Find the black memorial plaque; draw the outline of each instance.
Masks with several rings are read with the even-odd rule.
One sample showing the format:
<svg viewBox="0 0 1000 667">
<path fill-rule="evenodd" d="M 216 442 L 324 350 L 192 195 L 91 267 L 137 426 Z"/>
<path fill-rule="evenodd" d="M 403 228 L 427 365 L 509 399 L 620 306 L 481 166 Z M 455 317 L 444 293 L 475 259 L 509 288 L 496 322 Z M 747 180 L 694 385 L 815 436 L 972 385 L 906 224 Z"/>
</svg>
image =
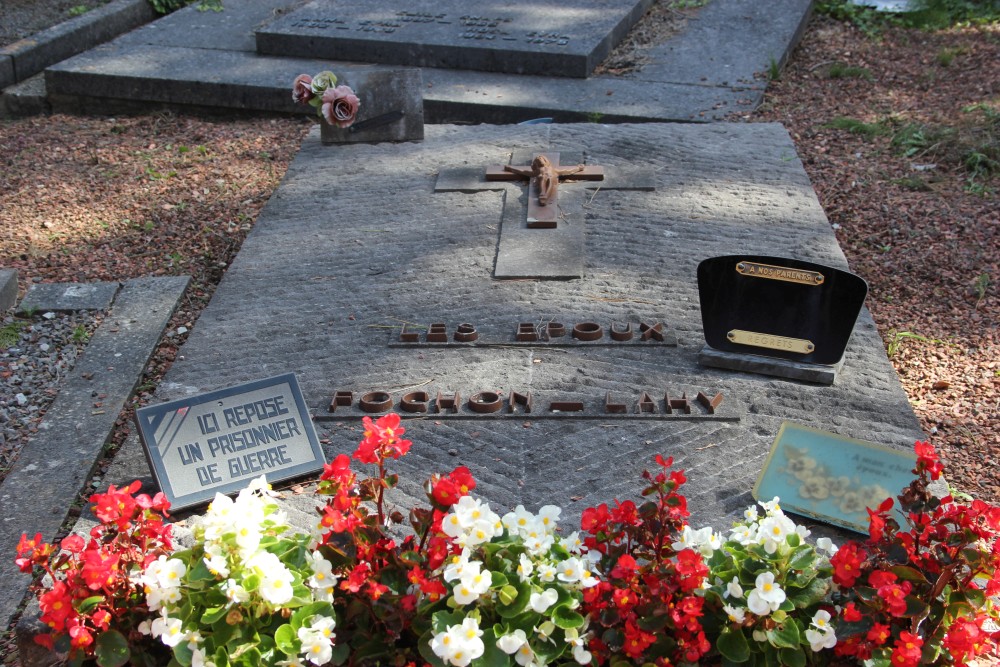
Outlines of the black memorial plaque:
<svg viewBox="0 0 1000 667">
<path fill-rule="evenodd" d="M 867 283 L 859 277 L 846 271 L 799 260 L 765 256 L 732 255 L 710 258 L 699 263 L 698 282 L 705 339 L 710 347 L 727 352 L 768 356 L 810 364 L 833 365 L 842 359 L 867 293 Z"/>
<path fill-rule="evenodd" d="M 148 462 L 159 485 L 175 510 L 209 501 L 219 492 L 225 494 L 239 492 L 252 479 L 265 474 L 270 483 L 315 472 L 322 468 L 325 459 L 294 374 L 280 376 L 139 409 L 136 417 Z"/>
<path fill-rule="evenodd" d="M 314 0 L 256 30 L 256 49 L 263 54 L 401 65 L 586 78 L 652 4 L 652 0 L 564 0 L 560 2 L 492 2 L 473 0 L 461 3 L 445 3 L 417 0 L 404 6 L 360 0 Z"/>
</svg>

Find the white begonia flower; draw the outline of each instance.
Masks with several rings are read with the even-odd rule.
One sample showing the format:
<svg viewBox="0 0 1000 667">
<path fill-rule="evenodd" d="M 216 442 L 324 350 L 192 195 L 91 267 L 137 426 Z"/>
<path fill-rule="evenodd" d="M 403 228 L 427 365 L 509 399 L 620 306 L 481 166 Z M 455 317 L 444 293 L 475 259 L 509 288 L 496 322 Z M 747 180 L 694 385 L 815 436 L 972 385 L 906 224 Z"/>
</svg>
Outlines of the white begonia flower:
<svg viewBox="0 0 1000 667">
<path fill-rule="evenodd" d="M 816 540 L 816 547 L 821 551 L 825 552 L 828 556 L 832 556 L 836 554 L 839 548 L 833 542 L 830 538 L 825 537 L 821 537 Z"/>
<path fill-rule="evenodd" d="M 221 590 L 226 596 L 230 605 L 237 604 L 243 604 L 249 600 L 250 594 L 235 579 L 228 579 L 221 585 Z"/>
<path fill-rule="evenodd" d="M 183 630 L 183 625 L 180 619 L 163 615 L 153 620 L 151 626 L 151 634 L 155 637 L 159 638 L 163 644 L 172 648 L 178 645 L 186 639 L 186 634 Z"/>
<path fill-rule="evenodd" d="M 529 598 L 529 605 L 533 611 L 540 614 L 544 613 L 547 609 L 557 602 L 558 598 L 558 592 L 554 589 L 549 588 L 544 590 L 542 593 L 532 592 Z"/>
<path fill-rule="evenodd" d="M 735 577 L 726 585 L 726 589 L 723 593 L 723 598 L 730 596 L 738 599 L 742 599 L 744 592 L 737 577 Z"/>
<path fill-rule="evenodd" d="M 320 616 L 316 616 L 310 624 L 310 628 L 332 642 L 336 635 L 333 632 L 336 626 L 336 620 L 332 617 Z"/>
<path fill-rule="evenodd" d="M 562 510 L 560 507 L 553 505 L 545 505 L 539 509 L 538 518 L 541 523 L 547 532 L 552 532 L 556 530 L 557 523 Z"/>
<path fill-rule="evenodd" d="M 204 650 L 196 647 L 191 650 L 191 667 L 206 667 L 210 662 L 206 660 L 206 656 Z"/>
<path fill-rule="evenodd" d="M 745 610 L 741 607 L 732 606 L 727 604 L 723 606 L 723 610 L 727 615 L 730 621 L 741 624 L 745 621 Z"/>
<path fill-rule="evenodd" d="M 533 564 L 530 558 L 525 554 L 520 554 L 518 565 L 516 571 L 521 582 L 527 581 L 530 577 L 534 570 Z"/>
<path fill-rule="evenodd" d="M 760 536 L 763 540 L 763 544 L 766 552 L 773 555 L 779 546 L 786 543 L 787 536 L 795 532 L 796 527 L 793 521 L 782 514 L 772 514 L 761 521 L 759 528 L 759 532 Z"/>
<path fill-rule="evenodd" d="M 528 643 L 526 641 L 520 648 L 515 655 L 515 661 L 523 667 L 535 667 L 537 664 L 534 653 Z"/>
<path fill-rule="evenodd" d="M 584 550 L 584 546 L 578 532 L 575 531 L 559 540 L 560 545 L 573 555 L 582 555 Z"/>
<path fill-rule="evenodd" d="M 556 630 L 555 624 L 551 621 L 544 621 L 541 625 L 534 628 L 534 631 L 537 633 L 538 637 L 544 641 L 548 641 L 550 637 Z"/>
<path fill-rule="evenodd" d="M 755 587 L 750 593 L 747 600 L 750 611 L 760 616 L 766 615 L 777 610 L 786 597 L 785 593 L 774 580 L 774 574 L 770 572 L 763 572 L 756 578 Z"/>
<path fill-rule="evenodd" d="M 808 628 L 805 632 L 806 638 L 810 645 L 811 650 L 815 652 L 832 648 L 837 644 L 837 638 L 835 632 L 832 626 L 827 626 L 827 630 L 818 630 L 812 627 Z"/>
<path fill-rule="evenodd" d="M 138 624 L 137 629 L 138 632 L 143 635 L 150 635 L 152 631 L 151 628 L 152 621 L 149 619 L 145 619 Z"/>
<path fill-rule="evenodd" d="M 179 587 L 182 582 L 182 579 L 187 569 L 185 564 L 182 560 L 175 558 L 171 558 L 164 561 L 162 567 L 156 571 L 157 582 L 162 588 L 169 589 Z M 160 556 L 161 560 L 166 556 Z"/>
<path fill-rule="evenodd" d="M 523 505 L 518 505 L 513 511 L 509 512 L 502 517 L 502 523 L 511 536 L 518 535 L 523 537 L 524 533 L 521 531 L 526 531 L 530 525 L 534 522 L 536 517 L 525 509 Z"/>
<path fill-rule="evenodd" d="M 321 633 L 309 627 L 304 626 L 299 628 L 297 635 L 301 645 L 301 652 L 305 659 L 316 665 L 322 665 L 328 662 L 332 659 L 332 642 Z"/>
<path fill-rule="evenodd" d="M 539 556 L 545 555 L 550 549 L 555 542 L 555 535 L 544 531 L 533 531 L 530 535 L 524 538 L 524 542 L 525 546 L 532 555 Z"/>
<path fill-rule="evenodd" d="M 756 506 L 750 505 L 744 512 L 744 518 L 746 522 L 752 523 L 756 522 L 759 516 L 758 511 Z"/>
<path fill-rule="evenodd" d="M 512 632 L 504 635 L 498 638 L 496 643 L 497 647 L 505 653 L 511 655 L 519 651 L 519 649 L 527 644 L 527 637 L 524 631 L 520 629 L 516 629 Z"/>
<path fill-rule="evenodd" d="M 273 605 L 282 605 L 293 598 L 293 575 L 285 565 L 273 554 L 269 552 L 257 552 L 246 563 L 247 570 L 256 570 L 261 577 L 259 591 L 264 600 Z"/>
<path fill-rule="evenodd" d="M 768 642 L 767 634 L 764 631 L 755 629 L 752 633 L 752 637 L 755 642 L 759 643 L 763 643 Z"/>
<path fill-rule="evenodd" d="M 308 579 L 308 585 L 312 588 L 318 590 L 325 590 L 330 588 L 336 584 L 337 578 L 332 569 L 332 564 L 327 560 L 318 552 L 311 552 L 309 559 L 309 566 L 314 575 Z"/>
<path fill-rule="evenodd" d="M 279 661 L 275 664 L 279 667 L 307 667 L 300 657 L 296 656 L 292 656 L 287 660 Z"/>
<path fill-rule="evenodd" d="M 802 525 L 796 525 L 794 531 L 803 541 L 811 535 L 811 531 L 806 527 Z"/>
<path fill-rule="evenodd" d="M 555 566 L 550 563 L 546 562 L 544 563 L 538 563 L 536 568 L 538 575 L 538 579 L 542 582 L 549 583 L 555 580 L 558 572 Z"/>
<path fill-rule="evenodd" d="M 781 512 L 779 501 L 780 500 L 778 496 L 776 496 L 770 501 L 759 501 L 759 503 L 764 509 L 767 514 L 770 515 Z"/>
<path fill-rule="evenodd" d="M 203 560 L 210 573 L 219 578 L 225 578 L 229 576 L 230 572 L 227 558 L 221 554 L 209 554 L 206 547 L 206 555 Z"/>
<path fill-rule="evenodd" d="M 736 542 L 742 545 L 748 545 L 757 543 L 758 539 L 758 529 L 757 524 L 735 526 L 731 531 L 728 539 Z"/>
<path fill-rule="evenodd" d="M 481 563 L 470 560 L 471 551 L 468 549 L 464 549 L 458 554 L 452 555 L 444 566 L 443 575 L 445 581 L 451 581 L 459 579 L 462 575 L 463 570 L 473 562 L 476 568 L 481 567 Z"/>
<path fill-rule="evenodd" d="M 685 525 L 682 530 L 679 540 L 674 542 L 672 546 L 676 552 L 686 549 L 691 549 L 697 551 L 706 557 L 710 557 L 713 551 L 721 547 L 721 539 L 719 535 L 713 532 L 712 528 L 709 526 L 696 530 L 691 529 L 689 525 Z"/>
<path fill-rule="evenodd" d="M 562 561 L 558 566 L 558 579 L 563 582 L 572 583 L 580 582 L 590 574 L 587 570 L 584 562 L 579 558 L 574 556 Z"/>
<path fill-rule="evenodd" d="M 482 656 L 485 650 L 485 646 L 481 638 L 483 633 L 474 617 L 466 617 L 461 625 L 455 625 L 448 627 L 445 631 L 434 636 L 431 640 L 430 645 L 435 654 L 444 661 L 456 667 L 465 667 L 472 661 Z"/>
<path fill-rule="evenodd" d="M 475 568 L 471 567 L 471 565 L 463 569 L 462 577 L 452 591 L 455 601 L 460 605 L 465 605 L 474 602 L 489 591 L 492 581 L 492 574 L 487 570 L 482 570 L 477 562 Z"/>
</svg>

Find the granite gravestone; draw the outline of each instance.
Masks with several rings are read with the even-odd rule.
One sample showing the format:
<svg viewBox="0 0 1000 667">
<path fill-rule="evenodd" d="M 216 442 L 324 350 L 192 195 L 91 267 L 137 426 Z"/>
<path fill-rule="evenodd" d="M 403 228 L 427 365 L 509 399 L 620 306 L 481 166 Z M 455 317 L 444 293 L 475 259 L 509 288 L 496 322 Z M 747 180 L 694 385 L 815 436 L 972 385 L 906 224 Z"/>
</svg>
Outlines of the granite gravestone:
<svg viewBox="0 0 1000 667">
<path fill-rule="evenodd" d="M 315 133 L 310 135 L 234 261 L 157 393 L 165 400 L 238 384 L 253 374 L 292 372 L 298 377 L 327 458 L 354 451 L 362 436 L 361 418 L 390 408 L 402 414 L 413 449 L 391 467 L 402 477 L 390 500 L 406 508 L 424 497 L 421 483 L 431 474 L 466 464 L 478 479 L 477 494 L 498 508 L 560 504 L 568 531 L 588 505 L 633 497 L 655 454 L 672 455 L 690 480 L 684 487 L 695 523 L 723 528 L 742 513 L 776 434 L 785 420 L 907 450 L 921 434 L 869 314 L 862 310 L 838 384 L 827 387 L 703 367 L 697 362 L 703 339 L 696 275 L 700 260 L 726 254 L 774 255 L 778 249 L 831 267 L 847 265 L 784 129 L 778 124 L 703 125 L 639 124 L 635 125 L 427 126 L 424 143 L 341 146 L 334 161 Z M 492 274 L 503 213 L 503 191 L 434 192 L 441 170 L 501 164 L 505 156 L 586 144 L 589 164 L 623 170 L 643 165 L 657 174 L 655 191 L 602 191 L 580 210 L 586 238 L 586 269 L 581 278 L 566 280 L 496 280 Z M 605 344 L 532 341 L 507 346 L 525 322 L 538 326 L 552 322 L 570 329 L 583 322 L 605 327 Z M 678 344 L 610 340 L 611 324 L 661 324 Z M 310 493 L 286 493 L 285 505 L 299 526 L 316 521 Z M 140 451 L 131 469 L 123 456 L 116 475 L 129 481 L 146 468 Z M 426 391 L 427 411 L 403 412 L 404 396 Z M 723 397 L 717 415 L 706 415 L 697 393 Z M 463 324 L 478 332 L 480 345 L 453 341 Z M 666 400 L 686 397 L 692 413 L 666 413 Z M 592 413 L 575 416 L 551 403 L 582 404 Z M 424 344 L 433 326 L 435 336 L 445 333 L 448 343 Z M 499 412 L 477 412 L 469 404 L 484 408 L 500 400 Z M 404 329 L 417 333 L 417 343 L 399 341 Z M 519 399 L 532 394 L 530 413 Z M 358 409 L 363 396 L 375 412 Z M 446 401 L 456 397 L 458 415 Z"/>
<path fill-rule="evenodd" d="M 650 6 L 652 0 L 564 0 L 560 2 L 501 2 L 470 0 L 460 3 L 443 3 L 424 0 L 408 3 L 405 7 L 354 0 L 315 0 L 264 25 L 256 31 L 257 52 L 264 54 L 443 68 L 586 78 Z"/>
</svg>

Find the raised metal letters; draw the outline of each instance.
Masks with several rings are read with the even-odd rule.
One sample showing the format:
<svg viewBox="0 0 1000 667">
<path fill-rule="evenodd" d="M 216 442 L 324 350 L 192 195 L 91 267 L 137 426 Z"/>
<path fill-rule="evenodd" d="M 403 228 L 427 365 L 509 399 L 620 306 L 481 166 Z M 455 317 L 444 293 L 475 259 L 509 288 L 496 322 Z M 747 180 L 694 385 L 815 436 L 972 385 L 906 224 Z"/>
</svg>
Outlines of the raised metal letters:
<svg viewBox="0 0 1000 667">
<path fill-rule="evenodd" d="M 815 271 L 776 266 L 746 261 L 741 261 L 736 264 L 736 271 L 742 275 L 752 277 L 757 277 L 816 286 L 823 284 L 825 277 L 820 273 Z"/>
<path fill-rule="evenodd" d="M 731 342 L 744 345 L 803 354 L 812 353 L 815 349 L 814 344 L 807 340 L 734 329 L 728 332 L 727 337 Z"/>
</svg>

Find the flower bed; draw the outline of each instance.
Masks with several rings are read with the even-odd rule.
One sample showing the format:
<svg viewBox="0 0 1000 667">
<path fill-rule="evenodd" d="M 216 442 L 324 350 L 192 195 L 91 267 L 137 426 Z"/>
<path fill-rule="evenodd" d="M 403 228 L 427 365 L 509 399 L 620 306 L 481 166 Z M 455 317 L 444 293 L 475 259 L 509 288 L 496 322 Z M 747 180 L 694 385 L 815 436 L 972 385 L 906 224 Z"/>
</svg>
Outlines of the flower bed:
<svg viewBox="0 0 1000 667">
<path fill-rule="evenodd" d="M 584 510 L 579 532 L 559 531 L 560 508 L 549 504 L 532 513 L 520 505 L 502 516 L 472 495 L 476 481 L 464 466 L 426 481 L 427 504 L 404 513 L 387 505 L 385 493 L 399 482 L 387 465 L 410 450 L 398 414 L 365 420 L 365 437 L 351 457 L 342 454 L 326 465 L 316 491 L 321 501 L 316 524 L 309 533 L 292 531 L 263 477 L 232 499 L 218 494 L 195 528 L 192 549 L 174 549 L 163 497 L 136 495 L 138 483 L 91 497 L 99 521 L 88 540 L 72 535 L 57 546 L 23 536 L 16 560 L 23 571 L 49 575 L 36 585 L 44 623 L 52 630 L 36 641 L 69 654 L 72 663 L 90 659 L 105 667 L 133 664 L 210 665 L 366 665 L 483 667 L 560 665 L 678 665 L 708 663 L 793 666 L 845 662 L 877 666 L 958 665 L 996 649 L 998 612 L 994 598 L 1000 590 L 1000 508 L 978 501 L 933 497 L 926 486 L 943 472 L 932 447 L 918 441 L 915 479 L 898 498 L 911 526 L 904 531 L 892 517 L 892 499 L 871 510 L 869 539 L 837 546 L 824 538 L 810 545 L 808 531 L 783 513 L 776 499 L 750 508 L 728 534 L 688 526 L 683 472 L 671 469 L 672 461 L 656 455 L 654 471 L 644 471 L 640 501 L 620 500 Z M 359 478 L 351 461 L 374 468 L 374 475 Z"/>
</svg>

